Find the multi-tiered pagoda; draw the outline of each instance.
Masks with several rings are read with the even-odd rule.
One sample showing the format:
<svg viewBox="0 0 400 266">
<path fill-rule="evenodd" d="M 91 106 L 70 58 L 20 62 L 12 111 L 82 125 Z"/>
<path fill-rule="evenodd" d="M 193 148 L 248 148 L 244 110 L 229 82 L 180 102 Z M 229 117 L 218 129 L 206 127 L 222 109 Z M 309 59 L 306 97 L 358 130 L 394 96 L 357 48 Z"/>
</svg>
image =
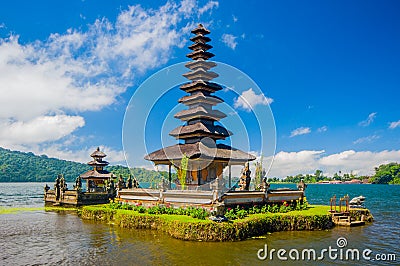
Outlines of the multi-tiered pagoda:
<svg viewBox="0 0 400 266">
<path fill-rule="evenodd" d="M 90 156 L 92 157 L 92 161 L 86 163 L 94 168 L 80 175 L 81 178 L 87 180 L 87 187 L 89 192 L 100 191 L 105 191 L 105 185 L 106 181 L 113 177 L 112 173 L 104 169 L 109 163 L 103 160 L 107 155 L 100 150 L 99 146 Z"/>
<path fill-rule="evenodd" d="M 145 160 L 150 160 L 156 164 L 167 165 L 175 165 L 179 167 L 181 159 L 185 154 L 189 159 L 189 169 L 186 180 L 187 185 L 200 185 L 222 177 L 223 169 L 229 165 L 242 165 L 249 161 L 254 160 L 254 156 L 224 144 L 217 143 L 218 140 L 223 140 L 233 134 L 217 122 L 226 117 L 224 113 L 214 108 L 224 100 L 212 94 L 222 89 L 220 85 L 210 81 L 219 75 L 209 70 L 216 66 L 216 62 L 206 61 L 215 55 L 207 51 L 213 47 L 207 42 L 210 42 L 210 38 L 206 36 L 211 32 L 200 24 L 191 32 L 196 35 L 190 39 L 194 43 L 188 47 L 193 51 L 186 55 L 193 60 L 185 65 L 190 71 L 182 75 L 191 81 L 181 86 L 180 89 L 189 94 L 179 99 L 179 103 L 186 105 L 188 109 L 178 112 L 174 117 L 182 120 L 185 124 L 171 131 L 170 135 L 185 142 L 158 150 L 145 156 Z"/>
</svg>

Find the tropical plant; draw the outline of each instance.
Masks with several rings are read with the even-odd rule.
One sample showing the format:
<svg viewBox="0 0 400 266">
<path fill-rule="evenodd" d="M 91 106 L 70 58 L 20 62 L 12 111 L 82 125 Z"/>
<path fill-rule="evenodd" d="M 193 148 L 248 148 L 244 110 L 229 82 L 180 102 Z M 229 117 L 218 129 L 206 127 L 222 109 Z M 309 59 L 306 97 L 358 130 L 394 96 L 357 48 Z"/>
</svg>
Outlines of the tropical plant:
<svg viewBox="0 0 400 266">
<path fill-rule="evenodd" d="M 182 191 L 183 190 L 185 189 L 187 172 L 188 168 L 189 157 L 185 154 L 183 154 L 183 156 L 181 160 L 180 165 L 179 167 L 175 166 L 174 166 L 177 172 L 178 179 L 180 183 Z"/>
</svg>

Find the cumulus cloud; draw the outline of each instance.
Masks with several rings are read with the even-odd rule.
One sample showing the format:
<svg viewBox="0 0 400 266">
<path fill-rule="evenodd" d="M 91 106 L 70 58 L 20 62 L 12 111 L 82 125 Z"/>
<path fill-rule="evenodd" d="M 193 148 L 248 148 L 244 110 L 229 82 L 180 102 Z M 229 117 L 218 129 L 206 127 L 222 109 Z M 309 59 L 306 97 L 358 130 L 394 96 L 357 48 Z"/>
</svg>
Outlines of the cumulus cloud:
<svg viewBox="0 0 400 266">
<path fill-rule="evenodd" d="M 241 108 L 249 112 L 253 109 L 258 105 L 268 105 L 272 103 L 273 99 L 267 97 L 261 93 L 262 94 L 256 94 L 251 87 L 247 90 L 242 92 L 242 93 L 239 97 L 234 100 L 234 107 L 237 108 Z"/>
<path fill-rule="evenodd" d="M 353 140 L 353 144 L 359 144 L 367 142 L 371 142 L 380 138 L 380 136 L 376 135 L 370 135 L 372 136 L 363 137 L 358 139 L 354 141 Z"/>
<path fill-rule="evenodd" d="M 15 34 L 0 40 L 0 146 L 11 148 L 17 144 L 22 145 L 38 144 L 58 140 L 85 125 L 84 118 L 78 113 L 90 111 L 98 111 L 117 102 L 121 94 L 134 83 L 136 76 L 168 62 L 174 47 L 181 47 L 185 44 L 186 36 L 194 26 L 190 18 L 207 12 L 218 6 L 218 2 L 211 1 L 200 7 L 196 0 L 186 0 L 179 3 L 168 2 L 157 9 L 146 9 L 138 5 L 131 6 L 119 13 L 114 23 L 106 18 L 100 18 L 87 26 L 87 30 L 70 29 L 64 33 L 52 33 L 46 40 L 23 44 Z"/>
<path fill-rule="evenodd" d="M 368 126 L 373 122 L 376 117 L 377 113 L 375 112 L 371 113 L 370 113 L 367 118 L 368 119 L 362 120 L 364 121 L 359 122 L 359 125 L 364 127 Z"/>
<path fill-rule="evenodd" d="M 294 137 L 296 136 L 303 135 L 311 133 L 311 129 L 308 127 L 300 127 L 298 128 L 293 130 L 291 133 L 290 137 Z"/>
<path fill-rule="evenodd" d="M 313 174 L 318 168 L 328 175 L 332 175 L 340 171 L 343 173 L 348 173 L 352 172 L 358 175 L 372 175 L 374 172 L 374 167 L 391 162 L 400 162 L 400 150 L 394 150 L 390 151 L 386 150 L 378 152 L 349 150 L 334 154 L 326 155 L 324 150 L 305 150 L 297 152 L 288 152 L 282 151 L 276 154 L 274 161 L 268 176 L 273 177 L 275 176 L 283 178 L 289 175 L 306 174 Z"/>
<path fill-rule="evenodd" d="M 233 50 L 235 50 L 235 49 L 237 45 L 238 44 L 236 40 L 237 38 L 237 37 L 231 34 L 223 34 L 222 37 L 222 42 L 227 46 Z"/>
<path fill-rule="evenodd" d="M 398 127 L 400 127 L 400 120 L 398 121 L 390 122 L 389 127 L 390 129 L 394 129 Z"/>
<path fill-rule="evenodd" d="M 0 138 L 3 144 L 7 147 L 12 147 L 24 144 L 37 144 L 46 141 L 53 141 L 58 140 L 68 135 L 80 127 L 83 127 L 85 123 L 83 118 L 79 116 L 56 115 L 54 116 L 40 116 L 26 122 L 22 121 L 9 121 L 0 123 L 1 130 L 0 131 Z"/>
<path fill-rule="evenodd" d="M 329 129 L 328 128 L 327 126 L 323 126 L 319 128 L 316 130 L 320 133 L 325 132 Z"/>
</svg>

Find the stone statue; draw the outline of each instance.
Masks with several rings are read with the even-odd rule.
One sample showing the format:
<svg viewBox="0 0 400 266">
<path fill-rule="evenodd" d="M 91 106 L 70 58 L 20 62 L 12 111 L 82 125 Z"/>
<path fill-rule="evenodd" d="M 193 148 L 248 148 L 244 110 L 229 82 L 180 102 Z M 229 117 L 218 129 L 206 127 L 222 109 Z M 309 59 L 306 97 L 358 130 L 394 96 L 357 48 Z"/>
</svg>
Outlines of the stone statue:
<svg viewBox="0 0 400 266">
<path fill-rule="evenodd" d="M 262 180 L 261 185 L 261 189 L 263 192 L 267 192 L 269 190 L 270 186 L 271 185 L 267 182 L 267 178 L 265 176 Z"/>
<path fill-rule="evenodd" d="M 107 185 L 107 190 L 108 194 L 113 195 L 115 194 L 115 186 L 114 181 L 112 177 L 111 176 L 108 180 Z"/>
<path fill-rule="evenodd" d="M 139 188 L 139 182 L 135 179 L 137 178 L 133 178 L 133 188 Z"/>
<path fill-rule="evenodd" d="M 304 191 L 306 189 L 307 185 L 306 183 L 305 185 L 304 179 L 300 179 L 302 180 L 298 183 L 297 188 L 302 191 Z"/>
<path fill-rule="evenodd" d="M 77 190 L 81 190 L 82 186 L 82 180 L 80 176 L 78 176 L 75 181 L 75 189 Z"/>
<path fill-rule="evenodd" d="M 117 187 L 118 185 L 118 190 L 123 190 L 121 189 L 125 188 L 125 182 L 121 174 L 118 181 L 118 183 Z"/>
<path fill-rule="evenodd" d="M 60 175 L 58 175 L 55 181 L 54 188 L 55 192 L 56 200 L 59 200 L 60 198 L 60 182 L 61 180 Z"/>
<path fill-rule="evenodd" d="M 60 187 L 62 192 L 65 192 L 63 191 L 67 190 L 67 185 L 65 181 L 64 177 L 61 173 L 60 177 L 61 175 L 60 182 Z"/>
<path fill-rule="evenodd" d="M 247 162 L 246 161 L 245 166 L 242 170 L 241 177 L 240 176 L 239 186 L 240 186 L 239 190 L 244 190 L 248 191 L 249 190 L 249 186 L 251 181 L 251 177 L 250 176 L 251 172 L 249 168 L 249 163 Z"/>
<path fill-rule="evenodd" d="M 127 187 L 130 189 L 132 189 L 132 176 L 130 175 L 129 174 L 128 183 Z"/>
</svg>

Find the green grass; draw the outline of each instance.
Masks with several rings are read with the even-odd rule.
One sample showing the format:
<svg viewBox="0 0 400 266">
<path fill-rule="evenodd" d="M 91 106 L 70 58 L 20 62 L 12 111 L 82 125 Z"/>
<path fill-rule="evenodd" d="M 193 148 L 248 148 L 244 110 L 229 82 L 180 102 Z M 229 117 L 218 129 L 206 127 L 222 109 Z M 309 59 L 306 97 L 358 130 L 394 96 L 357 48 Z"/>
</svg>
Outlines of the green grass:
<svg viewBox="0 0 400 266">
<path fill-rule="evenodd" d="M 40 210 L 44 210 L 44 207 L 0 207 L 0 215 L 3 214 L 8 214 L 20 212 L 27 212 Z"/>
</svg>

